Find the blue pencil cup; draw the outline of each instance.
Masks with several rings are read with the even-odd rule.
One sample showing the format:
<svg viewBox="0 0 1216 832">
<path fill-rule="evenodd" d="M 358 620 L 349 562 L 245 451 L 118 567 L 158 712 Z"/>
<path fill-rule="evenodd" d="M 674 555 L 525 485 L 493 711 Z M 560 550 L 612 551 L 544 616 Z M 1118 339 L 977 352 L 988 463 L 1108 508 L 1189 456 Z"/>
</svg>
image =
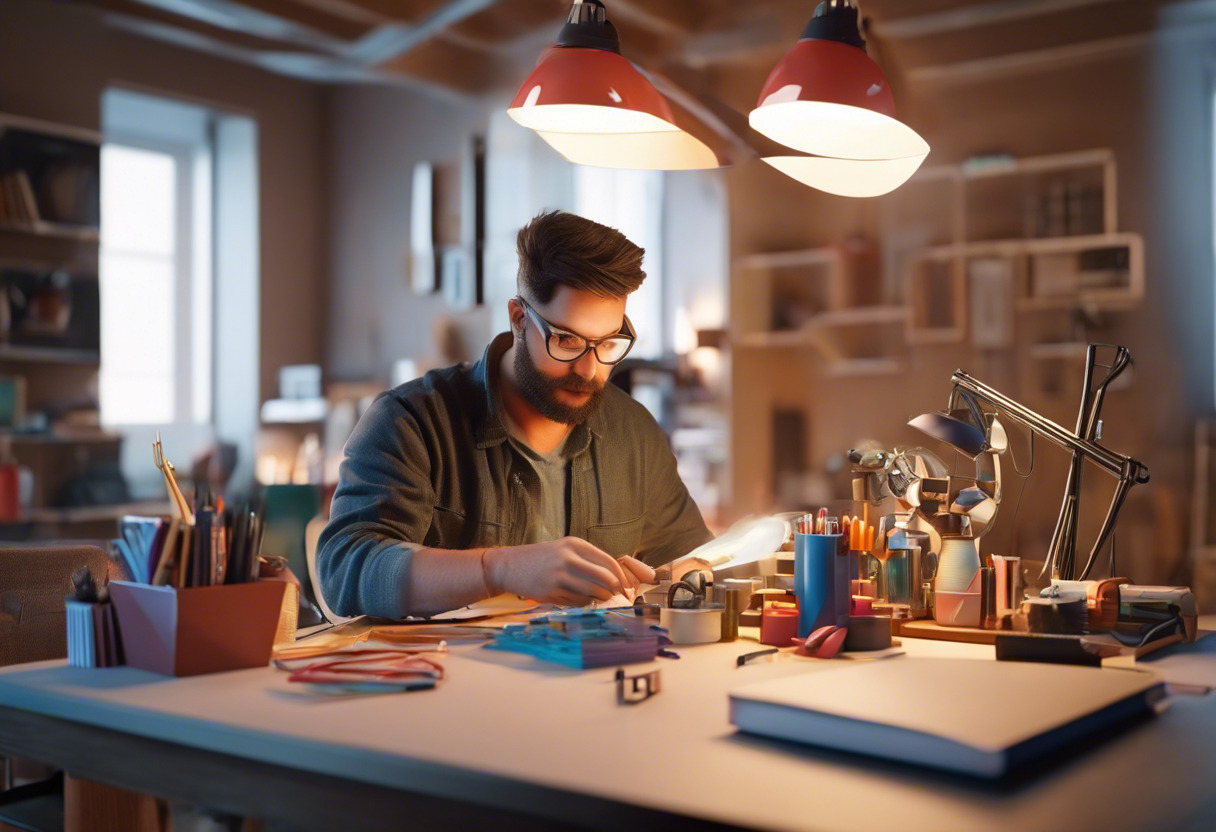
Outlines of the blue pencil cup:
<svg viewBox="0 0 1216 832">
<path fill-rule="evenodd" d="M 847 552 L 840 554 L 841 535 L 795 534 L 795 592 L 799 605 L 798 635 L 803 638 L 819 627 L 830 625 L 844 626 L 848 624 L 849 604 L 849 559 Z"/>
</svg>

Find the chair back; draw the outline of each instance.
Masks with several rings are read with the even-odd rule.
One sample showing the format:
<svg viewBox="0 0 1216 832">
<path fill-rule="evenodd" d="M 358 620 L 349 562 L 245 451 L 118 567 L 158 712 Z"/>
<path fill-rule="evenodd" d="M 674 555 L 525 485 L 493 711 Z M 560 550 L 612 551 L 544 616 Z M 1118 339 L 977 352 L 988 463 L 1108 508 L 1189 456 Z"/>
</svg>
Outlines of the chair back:
<svg viewBox="0 0 1216 832">
<path fill-rule="evenodd" d="M 65 598 L 74 592 L 70 576 L 86 564 L 99 583 L 111 575 L 112 564 L 106 553 L 96 545 L 58 545 L 38 548 L 0 548 L 0 665 L 12 664 L 67 657 Z"/>
</svg>

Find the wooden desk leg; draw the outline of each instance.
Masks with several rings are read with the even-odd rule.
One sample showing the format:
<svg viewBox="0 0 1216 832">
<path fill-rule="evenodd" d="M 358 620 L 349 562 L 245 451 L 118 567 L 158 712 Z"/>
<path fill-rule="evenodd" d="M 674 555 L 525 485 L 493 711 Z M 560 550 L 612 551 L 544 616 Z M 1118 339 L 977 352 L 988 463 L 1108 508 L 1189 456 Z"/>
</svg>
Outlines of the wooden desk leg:
<svg viewBox="0 0 1216 832">
<path fill-rule="evenodd" d="M 124 790 L 98 783 L 78 779 L 65 773 L 64 784 L 64 832 L 166 832 L 169 828 L 167 806 L 152 796 Z"/>
</svg>

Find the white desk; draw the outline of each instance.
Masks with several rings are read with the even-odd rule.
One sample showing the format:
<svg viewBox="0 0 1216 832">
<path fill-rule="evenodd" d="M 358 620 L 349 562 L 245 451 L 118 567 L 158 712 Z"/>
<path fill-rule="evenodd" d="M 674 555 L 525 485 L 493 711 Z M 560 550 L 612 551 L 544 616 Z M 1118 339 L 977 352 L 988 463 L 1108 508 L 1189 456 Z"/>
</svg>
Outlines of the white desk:
<svg viewBox="0 0 1216 832">
<path fill-rule="evenodd" d="M 1216 696 L 1177 698 L 1164 713 L 1020 782 L 994 786 L 946 775 L 737 734 L 728 721 L 727 689 L 738 683 L 794 673 L 821 672 L 835 664 L 785 656 L 734 668 L 734 657 L 758 646 L 742 641 L 680 649 L 681 660 L 661 660 L 663 692 L 636 706 L 617 706 L 612 668 L 575 672 L 526 657 L 473 647 L 455 647 L 447 662 L 448 678 L 434 691 L 343 699 L 305 697 L 272 668 L 172 680 L 127 667 L 88 671 L 50 662 L 0 668 L 0 750 L 46 760 L 84 777 L 240 813 L 281 818 L 294 826 L 325 829 L 417 827 L 535 828 L 568 825 L 605 828 L 734 826 L 778 830 L 1083 830 L 1216 829 Z M 907 639 L 908 654 L 992 658 L 993 647 Z"/>
</svg>

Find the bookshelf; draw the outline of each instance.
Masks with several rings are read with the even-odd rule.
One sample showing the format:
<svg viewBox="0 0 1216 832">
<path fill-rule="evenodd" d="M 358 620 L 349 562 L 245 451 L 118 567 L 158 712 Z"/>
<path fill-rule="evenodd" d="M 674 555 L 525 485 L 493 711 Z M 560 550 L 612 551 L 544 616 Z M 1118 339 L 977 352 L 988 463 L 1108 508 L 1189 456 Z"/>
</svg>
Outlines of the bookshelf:
<svg viewBox="0 0 1216 832">
<path fill-rule="evenodd" d="M 11 380 L 22 392 L 22 404 L 0 415 L 0 437 L 11 449 L 12 456 L 33 474 L 32 503 L 19 517 L 5 523 L 5 538 L 43 538 L 85 526 L 98 529 L 122 510 L 115 489 L 73 486 L 73 480 L 86 470 L 118 467 L 122 435 L 93 428 L 56 429 L 55 415 L 94 401 L 100 358 L 100 289 L 98 274 L 100 239 L 100 133 L 0 112 L 0 387 Z M 83 500 L 112 503 L 108 505 L 67 507 L 66 503 Z M 49 418 L 31 418 L 40 411 Z"/>
</svg>

